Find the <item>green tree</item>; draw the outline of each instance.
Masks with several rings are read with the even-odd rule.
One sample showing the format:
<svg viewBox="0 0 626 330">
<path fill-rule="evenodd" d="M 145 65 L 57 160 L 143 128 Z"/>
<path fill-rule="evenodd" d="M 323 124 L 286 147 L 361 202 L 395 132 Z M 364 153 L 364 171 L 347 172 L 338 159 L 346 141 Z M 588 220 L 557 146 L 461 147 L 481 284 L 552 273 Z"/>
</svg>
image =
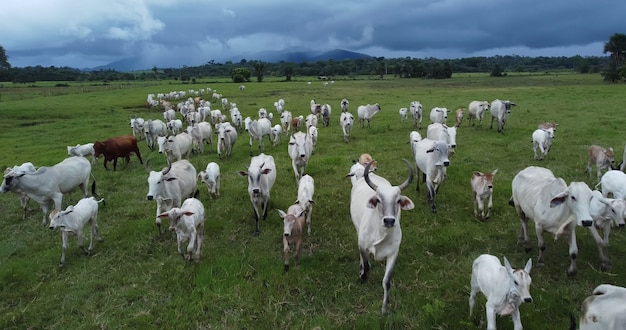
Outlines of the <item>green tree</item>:
<svg viewBox="0 0 626 330">
<path fill-rule="evenodd" d="M 8 57 L 6 54 L 5 50 L 1 44 L 0 46 L 0 70 L 7 70 L 11 69 L 11 65 L 8 61 Z"/>
<path fill-rule="evenodd" d="M 266 67 L 266 65 L 265 63 L 260 61 L 257 61 L 253 63 L 253 65 L 254 73 L 257 78 L 258 83 L 263 81 L 264 74 L 264 71 Z"/>
<path fill-rule="evenodd" d="M 490 75 L 492 77 L 502 77 L 503 75 L 503 71 L 501 67 L 497 64 L 493 67 L 493 68 Z"/>
<path fill-rule="evenodd" d="M 626 55 L 626 34 L 614 33 L 616 34 L 612 35 L 607 43 L 605 43 L 603 51 L 605 53 L 610 53 L 610 62 L 609 66 L 607 70 L 604 74 L 604 80 L 614 82 L 618 81 L 625 76 L 619 73 L 626 71 L 622 69 Z"/>
<path fill-rule="evenodd" d="M 251 71 L 245 68 L 233 68 L 231 72 L 231 77 L 235 83 L 239 83 L 243 82 L 250 81 Z"/>
<path fill-rule="evenodd" d="M 153 66 L 152 70 L 154 73 L 154 78 L 158 80 L 158 68 L 155 66 Z"/>
<path fill-rule="evenodd" d="M 291 81 L 295 69 L 293 63 L 283 63 L 283 74 L 285 75 L 286 79 L 286 81 Z"/>
</svg>

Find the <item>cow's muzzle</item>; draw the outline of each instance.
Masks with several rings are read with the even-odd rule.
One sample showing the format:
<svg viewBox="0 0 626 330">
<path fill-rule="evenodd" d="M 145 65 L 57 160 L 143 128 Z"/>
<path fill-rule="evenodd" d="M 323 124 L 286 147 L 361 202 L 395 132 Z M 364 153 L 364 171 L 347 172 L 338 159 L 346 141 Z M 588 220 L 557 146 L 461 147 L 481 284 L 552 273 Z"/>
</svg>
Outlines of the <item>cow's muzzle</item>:
<svg viewBox="0 0 626 330">
<path fill-rule="evenodd" d="M 618 228 L 624 228 L 625 226 L 626 225 L 622 223 L 622 224 L 617 225 L 620 227 Z"/>
<path fill-rule="evenodd" d="M 593 221 L 591 220 L 584 220 L 583 219 L 582 224 L 585 227 L 589 227 L 593 225 Z"/>
<path fill-rule="evenodd" d="M 260 189 L 256 188 L 254 188 L 253 190 L 252 188 L 252 193 L 255 194 L 256 194 L 260 193 Z"/>
<path fill-rule="evenodd" d="M 449 167 L 450 162 L 449 161 L 445 161 L 444 163 L 443 161 L 443 165 L 447 167 L 448 165 Z"/>
<path fill-rule="evenodd" d="M 524 303 L 532 303 L 533 300 L 532 297 L 528 297 L 523 299 Z"/>
<path fill-rule="evenodd" d="M 147 200 L 152 200 L 155 198 L 151 195 L 147 195 L 146 199 L 147 197 Z"/>
<path fill-rule="evenodd" d="M 383 219 L 383 223 L 386 228 L 389 228 L 394 227 L 395 223 L 395 218 L 390 217 L 386 217 L 384 218 Z"/>
</svg>

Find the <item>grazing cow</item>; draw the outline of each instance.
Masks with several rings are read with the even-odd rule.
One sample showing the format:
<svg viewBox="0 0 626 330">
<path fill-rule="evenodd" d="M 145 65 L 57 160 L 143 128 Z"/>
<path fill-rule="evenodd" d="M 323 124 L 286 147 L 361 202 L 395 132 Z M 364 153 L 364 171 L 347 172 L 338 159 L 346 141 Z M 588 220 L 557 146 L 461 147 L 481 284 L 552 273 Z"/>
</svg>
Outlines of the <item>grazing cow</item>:
<svg viewBox="0 0 626 330">
<path fill-rule="evenodd" d="M 186 131 L 175 136 L 159 137 L 158 141 L 159 147 L 158 152 L 165 154 L 169 162 L 174 162 L 180 160 L 184 158 L 189 159 L 192 147 L 192 137 Z"/>
<path fill-rule="evenodd" d="M 144 133 L 147 144 L 150 150 L 154 150 L 155 146 L 157 146 L 157 138 L 160 136 L 166 136 L 168 133 L 166 124 L 162 121 L 157 119 L 155 120 L 147 120 L 144 125 Z"/>
<path fill-rule="evenodd" d="M 374 115 L 382 110 L 379 104 L 377 103 L 373 105 L 368 104 L 366 105 L 362 105 L 357 108 L 358 123 L 359 127 L 365 127 L 365 122 L 367 122 L 367 127 L 370 128 L 370 122 L 372 118 Z"/>
<path fill-rule="evenodd" d="M 588 163 L 585 172 L 588 172 L 591 176 L 592 167 L 595 163 L 597 172 L 597 179 L 600 180 L 601 178 L 601 170 L 604 169 L 608 170 L 612 169 L 615 162 L 614 157 L 614 152 L 612 147 L 607 149 L 600 146 L 595 145 L 591 145 L 588 149 Z"/>
<path fill-rule="evenodd" d="M 136 118 L 131 118 L 130 121 L 130 125 L 132 132 L 133 136 L 140 140 L 144 133 L 144 128 L 145 122 L 143 118 L 138 117 Z"/>
<path fill-rule="evenodd" d="M 117 159 L 122 157 L 126 159 L 126 164 L 128 165 L 130 158 L 130 154 L 133 153 L 137 156 L 141 164 L 143 164 L 140 152 L 138 147 L 136 138 L 129 135 L 127 136 L 122 136 L 110 138 L 104 141 L 96 141 L 93 146 L 94 150 L 94 156 L 97 158 L 104 154 L 104 160 L 103 164 L 105 169 L 108 170 L 107 163 L 111 160 L 113 160 L 113 169 L 116 171 Z"/>
<path fill-rule="evenodd" d="M 18 175 L 22 173 L 32 173 L 36 172 L 36 168 L 34 166 L 31 162 L 27 162 L 20 165 L 16 165 L 11 168 L 6 168 L 4 172 L 4 176 Z M 16 194 L 20 195 L 20 204 L 23 210 L 23 219 L 26 219 L 29 210 L 28 205 L 30 198 L 27 193 L 15 190 L 13 190 Z M 0 189 L 4 193 L 4 181 L 3 185 Z"/>
<path fill-rule="evenodd" d="M 272 147 L 277 146 L 278 142 L 282 140 L 283 130 L 282 126 L 279 124 L 275 124 L 272 128 L 270 132 L 270 140 L 272 144 Z"/>
<path fill-rule="evenodd" d="M 352 114 L 346 111 L 347 112 L 342 112 L 340 116 L 340 124 L 342 127 L 343 135 L 345 143 L 349 142 L 349 138 L 350 138 L 354 120 L 354 118 Z"/>
<path fill-rule="evenodd" d="M 187 198 L 183 203 L 180 208 L 173 208 L 158 215 L 159 218 L 170 218 L 170 223 L 169 230 L 176 232 L 177 240 L 178 252 L 186 261 L 191 261 L 192 257 L 194 262 L 199 262 L 204 233 L 205 211 L 203 204 L 197 198 Z M 183 244 L 187 241 L 189 241 L 186 251 L 183 251 Z"/>
<path fill-rule="evenodd" d="M 200 153 L 204 153 L 204 144 L 211 144 L 212 140 L 213 130 L 211 124 L 203 121 L 187 127 L 187 133 L 192 139 L 192 149 L 196 152 Z"/>
<path fill-rule="evenodd" d="M 289 255 L 290 245 L 295 245 L 295 250 L 294 257 L 296 266 L 297 266 L 301 252 L 302 235 L 305 224 L 305 212 L 301 205 L 293 204 L 288 209 L 286 214 L 283 210 L 278 210 L 280 217 L 283 218 L 284 224 L 283 239 L 284 261 L 284 269 L 287 273 L 289 269 Z"/>
<path fill-rule="evenodd" d="M 282 129 L 284 134 L 288 134 L 291 130 L 292 116 L 291 112 L 286 110 L 281 113 L 280 118 L 281 116 L 281 123 Z"/>
<path fill-rule="evenodd" d="M 100 237 L 97 223 L 98 205 L 100 202 L 104 202 L 104 199 L 97 200 L 93 196 L 79 200 L 77 204 L 73 206 L 69 206 L 63 211 L 56 209 L 51 212 L 49 216 L 50 220 L 49 228 L 52 230 L 60 227 L 62 234 L 62 254 L 59 266 L 62 267 L 65 265 L 65 258 L 68 245 L 68 240 L 70 235 L 77 235 L 78 246 L 85 254 L 90 255 L 93 251 L 95 240 L 102 241 L 102 238 Z M 87 252 L 84 248 L 84 239 L 83 228 L 88 222 L 91 227 L 90 242 Z"/>
<path fill-rule="evenodd" d="M 448 110 L 449 109 L 445 108 L 436 107 L 432 109 L 430 113 L 430 117 L 431 123 L 440 123 L 445 125 L 446 123 Z"/>
<path fill-rule="evenodd" d="M 460 108 L 456 110 L 455 114 L 456 122 L 455 127 L 460 127 L 460 126 L 462 123 L 464 116 L 465 109 L 464 108 Z"/>
<path fill-rule="evenodd" d="M 203 183 L 207 186 L 209 195 L 213 198 L 219 197 L 220 193 L 221 179 L 220 168 L 218 164 L 214 162 L 211 162 L 207 164 L 205 171 L 201 171 L 198 175 Z"/>
<path fill-rule="evenodd" d="M 417 168 L 417 177 L 422 171 L 427 188 L 427 196 L 433 213 L 436 213 L 436 207 L 435 198 L 440 186 L 446 178 L 446 168 L 450 163 L 448 156 L 449 152 L 447 143 L 442 141 L 433 140 L 426 138 L 415 143 L 415 153 L 414 155 Z M 419 192 L 419 178 L 415 189 Z"/>
<path fill-rule="evenodd" d="M 529 291 L 532 280 L 529 274 L 532 267 L 532 259 L 529 258 L 524 268 L 515 270 L 511 266 L 508 260 L 504 256 L 504 267 L 498 258 L 492 255 L 484 254 L 474 260 L 472 268 L 471 283 L 471 291 L 469 299 L 470 317 L 472 316 L 473 309 L 477 293 L 482 292 L 487 299 L 486 306 L 487 329 L 496 330 L 496 315 L 507 316 L 511 314 L 515 330 L 522 330 L 522 325 L 520 315 L 519 306 L 523 303 L 532 303 L 532 298 Z"/>
<path fill-rule="evenodd" d="M 306 218 L 307 230 L 308 235 L 312 234 L 311 233 L 311 220 L 312 208 L 315 203 L 313 199 L 314 191 L 314 179 L 309 175 L 303 175 L 299 182 L 298 191 L 298 197 L 295 203 L 303 207 L 305 214 Z"/>
<path fill-rule="evenodd" d="M 265 149 L 264 137 L 267 136 L 270 140 L 271 126 L 271 122 L 266 118 L 261 118 L 257 120 L 253 120 L 249 117 L 245 117 L 245 130 L 249 133 L 250 137 L 249 143 L 250 149 L 250 156 L 253 156 L 252 145 L 254 140 L 259 140 L 259 145 L 258 147 L 263 153 Z"/>
<path fill-rule="evenodd" d="M 511 110 L 511 106 L 517 105 L 508 100 L 502 101 L 498 99 L 492 101 L 490 108 L 491 117 L 491 121 L 490 130 L 493 126 L 494 120 L 497 120 L 498 126 L 498 132 L 504 134 L 504 127 L 509 114 Z"/>
<path fill-rule="evenodd" d="M 349 101 L 345 98 L 343 98 L 340 104 L 342 111 L 343 112 L 347 112 L 348 110 L 349 105 Z"/>
<path fill-rule="evenodd" d="M 626 288 L 607 284 L 601 284 L 594 289 L 591 296 L 587 297 L 582 303 L 580 321 L 580 330 L 615 329 L 626 329 Z"/>
<path fill-rule="evenodd" d="M 449 145 L 449 150 L 450 154 L 454 154 L 456 146 L 456 139 L 457 127 L 455 126 L 449 127 L 443 124 L 439 123 L 432 123 L 427 128 L 427 138 L 433 140 L 439 140 L 445 142 Z"/>
<path fill-rule="evenodd" d="M 489 110 L 489 101 L 470 101 L 468 108 L 468 121 L 475 127 L 475 120 L 478 120 L 479 125 L 481 125 L 483 117 L 486 111 Z"/>
<path fill-rule="evenodd" d="M 399 111 L 400 121 L 401 123 L 406 121 L 407 117 L 408 108 L 400 108 Z"/>
<path fill-rule="evenodd" d="M 545 158 L 551 147 L 552 141 L 554 138 L 554 131 L 552 127 L 547 129 L 537 129 L 533 132 L 532 136 L 534 156 L 534 160 L 541 160 Z M 540 155 L 536 154 L 538 149 L 540 151 Z"/>
<path fill-rule="evenodd" d="M 389 302 L 389 293 L 391 286 L 391 279 L 397 259 L 402 236 L 400 224 L 401 210 L 410 210 L 415 207 L 411 199 L 401 194 L 402 190 L 409 186 L 413 178 L 412 167 L 408 161 L 404 160 L 409 170 L 409 174 L 406 180 L 398 186 L 393 186 L 385 179 L 369 172 L 371 163 L 365 167 L 363 179 L 359 179 L 352 188 L 350 206 L 351 218 L 357 233 L 360 258 L 360 279 L 366 282 L 370 266 L 369 259 L 371 253 L 376 261 L 386 260 L 386 268 L 382 283 L 384 294 L 381 312 L 386 314 Z"/>
<path fill-rule="evenodd" d="M 63 195 L 72 192 L 76 187 L 80 187 L 84 197 L 87 197 L 88 184 L 91 173 L 91 163 L 83 157 L 74 156 L 65 159 L 59 163 L 51 167 L 42 166 L 34 172 L 20 171 L 12 171 L 5 175 L 0 189 L 0 193 L 11 191 L 19 193 L 25 193 L 39 204 L 43 214 L 42 225 L 45 225 L 49 204 L 54 202 L 54 209 L 60 210 L 62 206 Z M 92 194 L 96 195 L 95 190 L 95 180 L 92 185 Z"/>
<path fill-rule="evenodd" d="M 474 171 L 471 178 L 471 184 L 473 193 L 474 207 L 474 215 L 480 219 L 484 220 L 489 218 L 491 209 L 493 205 L 492 201 L 493 193 L 493 179 L 498 170 L 497 169 L 490 173 L 483 173 L 478 171 Z M 487 200 L 487 213 L 484 212 L 484 204 Z M 478 216 L 480 211 L 480 217 Z"/>
<path fill-rule="evenodd" d="M 146 200 L 156 200 L 157 204 L 156 217 L 156 224 L 160 234 L 165 233 L 161 226 L 161 219 L 159 215 L 170 210 L 175 207 L 180 207 L 183 199 L 195 196 L 196 191 L 197 177 L 196 170 L 192 164 L 187 160 L 180 160 L 173 163 L 168 162 L 168 167 L 160 171 L 153 171 L 147 160 L 146 167 L 149 174 L 148 180 L 148 192 L 146 196 Z"/>
<path fill-rule="evenodd" d="M 288 152 L 292 160 L 292 165 L 296 179 L 296 183 L 298 183 L 301 177 L 305 174 L 307 165 L 310 157 L 311 157 L 313 149 L 312 142 L 308 135 L 302 132 L 297 132 L 291 135 L 290 140 L 288 147 Z"/>
<path fill-rule="evenodd" d="M 610 229 L 612 224 L 623 228 L 625 224 L 624 219 L 626 215 L 626 202 L 622 199 L 615 199 L 603 197 L 601 192 L 597 190 L 592 190 L 592 199 L 590 205 L 590 213 L 594 223 L 589 229 L 599 249 L 599 256 L 601 263 L 601 269 L 609 269 L 611 265 L 608 253 L 608 248 Z M 600 236 L 598 230 L 603 230 L 603 237 Z"/>
<path fill-rule="evenodd" d="M 260 232 L 259 229 L 259 218 L 266 219 L 270 201 L 270 193 L 276 179 L 276 168 L 273 156 L 262 153 L 259 155 L 251 158 L 250 165 L 247 169 L 247 171 L 238 171 L 239 176 L 248 176 L 248 191 L 255 215 L 255 230 L 254 235 L 258 236 Z"/>
<path fill-rule="evenodd" d="M 332 110 L 330 105 L 328 104 L 323 104 L 322 107 L 321 111 L 322 119 L 323 126 L 327 127 L 329 126 L 330 118 Z"/>
<path fill-rule="evenodd" d="M 237 130 L 228 122 L 223 123 L 215 124 L 218 136 L 217 150 L 218 156 L 221 160 L 222 155 L 222 151 L 224 151 L 226 157 L 229 159 L 232 153 L 232 149 L 238 137 Z"/>
<path fill-rule="evenodd" d="M 610 193 L 614 199 L 626 199 L 626 175 L 624 172 L 617 170 L 608 170 L 602 177 L 599 183 L 595 187 L 597 190 L 599 186 L 603 196 L 607 197 Z"/>
<path fill-rule="evenodd" d="M 85 157 L 91 155 L 92 161 L 91 159 L 92 166 L 96 160 L 95 152 L 94 147 L 94 143 L 87 143 L 87 144 L 80 145 L 82 144 L 78 144 L 75 146 L 67 146 L 67 151 L 69 156 L 81 156 Z"/>
<path fill-rule="evenodd" d="M 540 167 L 530 166 L 516 174 L 512 182 L 512 196 L 509 204 L 514 205 L 521 222 L 521 228 L 518 243 L 522 243 L 528 253 L 531 249 L 527 228 L 529 219 L 534 220 L 539 250 L 538 264 L 543 266 L 545 245 L 543 234 L 544 230 L 553 234 L 557 237 L 564 232 L 569 235 L 569 253 L 571 260 L 567 273 L 572 276 L 577 272 L 576 261 L 578 253 L 575 230 L 576 225 L 588 227 L 593 225 L 593 220 L 590 214 L 590 204 L 592 197 L 592 192 L 585 182 L 571 182 L 568 187 L 563 179 L 555 177 L 550 170 Z"/>
<path fill-rule="evenodd" d="M 416 127 L 421 130 L 422 124 L 422 119 L 423 109 L 422 104 L 418 101 L 411 101 L 409 109 L 414 123 L 414 127 Z M 418 127 L 418 123 L 419 123 L 419 127 Z"/>
</svg>

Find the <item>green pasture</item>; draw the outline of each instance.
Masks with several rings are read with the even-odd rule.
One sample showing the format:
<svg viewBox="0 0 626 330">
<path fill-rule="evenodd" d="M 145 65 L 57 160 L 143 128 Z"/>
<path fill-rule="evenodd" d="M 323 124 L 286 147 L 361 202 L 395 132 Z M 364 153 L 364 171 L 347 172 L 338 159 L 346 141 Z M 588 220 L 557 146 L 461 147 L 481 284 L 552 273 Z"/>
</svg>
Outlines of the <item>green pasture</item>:
<svg viewBox="0 0 626 330">
<path fill-rule="evenodd" d="M 185 262 L 176 250 L 176 240 L 169 232 L 160 237 L 154 223 L 156 202 L 146 200 L 148 173 L 133 154 L 127 167 L 122 159 L 116 171 L 105 171 L 101 159 L 92 167 L 99 194 L 107 200 L 100 210 L 98 223 L 104 242 L 97 242 L 93 256 L 82 255 L 73 237 L 63 270 L 58 267 L 61 251 L 61 234 L 41 225 L 42 215 L 34 201 L 29 217 L 23 221 L 17 194 L 0 194 L 0 329 L 369 329 L 485 329 L 485 299 L 480 295 L 472 319 L 467 311 L 472 260 L 484 253 L 507 257 L 515 267 L 522 267 L 528 258 L 537 259 L 536 238 L 531 228 L 532 253 L 517 246 L 518 218 L 508 203 L 513 175 L 530 165 L 545 166 L 567 181 L 583 181 L 593 187 L 598 181 L 584 172 L 589 144 L 613 147 L 619 160 L 624 155 L 626 90 L 623 84 L 604 84 L 601 76 L 554 73 L 491 78 L 486 74 L 460 74 L 446 80 L 397 79 L 339 79 L 327 87 L 315 78 L 296 77 L 292 83 L 273 79 L 247 83 L 244 93 L 226 79 L 201 81 L 184 85 L 171 81 L 95 84 L 70 82 L 63 88 L 54 83 L 19 86 L 4 82 L 0 90 L 0 166 L 4 168 L 29 161 L 38 166 L 52 166 L 67 157 L 66 147 L 132 133 L 128 124 L 131 116 L 162 120 L 161 110 L 143 108 L 148 93 L 211 88 L 238 105 L 244 116 L 254 117 L 261 106 L 275 113 L 273 103 L 281 97 L 294 115 L 308 115 L 310 99 L 333 106 L 330 127 L 319 128 L 319 143 L 306 171 L 316 180 L 311 236 L 305 237 L 301 263 L 284 273 L 282 257 L 282 221 L 276 209 L 286 210 L 296 197 L 297 187 L 287 150 L 287 137 L 274 149 L 268 142 L 265 152 L 274 156 L 278 171 L 268 218 L 260 224 L 261 235 L 254 237 L 254 216 L 247 192 L 247 180 L 236 173 L 249 164 L 248 134 L 240 134 L 231 159 L 218 159 L 215 145 L 207 146 L 203 155 L 192 154 L 190 160 L 199 173 L 212 160 L 221 165 L 223 194 L 217 199 L 210 199 L 205 186 L 197 184 L 206 212 L 205 239 L 199 264 Z M 390 315 L 381 316 L 383 263 L 373 262 L 368 283 L 360 282 L 356 234 L 349 213 L 351 182 L 345 175 L 359 154 L 369 152 L 379 163 L 378 173 L 396 185 L 406 179 L 407 169 L 401 158 L 412 160 L 408 139 L 413 123 L 399 121 L 398 109 L 417 99 L 424 105 L 425 117 L 420 133 L 425 137 L 429 110 L 436 106 L 457 110 L 473 100 L 490 100 L 506 98 L 516 103 L 503 135 L 490 128 L 490 115 L 474 128 L 465 121 L 456 134 L 458 147 L 437 198 L 438 214 L 431 213 L 426 201 L 425 189 L 415 192 L 416 181 L 404 192 L 417 206 L 402 213 L 403 240 L 392 283 Z M 565 272 L 569 262 L 567 241 L 547 235 L 546 266 L 531 269 L 533 303 L 520 306 L 522 322 L 526 329 L 567 329 L 570 315 L 578 316 L 582 300 L 601 282 L 626 286 L 626 232 L 616 229 L 612 231 L 609 250 L 614 267 L 608 272 L 600 272 L 597 247 L 587 229 L 578 227 L 578 274 L 569 278 Z M 492 217 L 483 223 L 474 217 L 470 181 L 471 172 L 497 170 Z M 379 103 L 382 108 L 369 129 L 354 127 L 351 143 L 344 143 L 339 123 L 340 99 L 347 98 L 355 118 L 358 104 Z M 534 161 L 531 140 L 532 131 L 544 120 L 559 123 L 552 149 L 544 161 Z M 165 157 L 148 149 L 144 140 L 140 140 L 141 157 L 155 168 L 166 166 Z M 497 317 L 498 329 L 513 329 L 511 317 Z M 79 201 L 78 191 L 64 198 L 64 207 Z"/>
</svg>

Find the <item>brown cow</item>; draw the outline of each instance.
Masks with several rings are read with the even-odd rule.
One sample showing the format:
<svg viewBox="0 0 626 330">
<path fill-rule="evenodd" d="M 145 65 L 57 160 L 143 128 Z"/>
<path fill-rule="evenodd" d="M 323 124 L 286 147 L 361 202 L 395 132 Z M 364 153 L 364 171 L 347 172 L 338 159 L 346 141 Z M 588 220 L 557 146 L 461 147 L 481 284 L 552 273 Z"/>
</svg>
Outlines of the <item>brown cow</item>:
<svg viewBox="0 0 626 330">
<path fill-rule="evenodd" d="M 591 145 L 588 149 L 588 163 L 585 172 L 588 172 L 590 176 L 592 172 L 592 167 L 595 163 L 597 171 L 597 179 L 600 180 L 601 178 L 601 170 L 605 169 L 609 170 L 612 169 L 615 162 L 614 157 L 614 153 L 613 148 L 609 147 L 608 149 L 597 145 Z"/>
<path fill-rule="evenodd" d="M 113 160 L 114 171 L 116 170 L 117 158 L 124 157 L 128 164 L 130 160 L 130 154 L 134 152 L 139 159 L 141 164 L 143 164 L 137 142 L 136 137 L 129 135 L 123 136 L 110 138 L 104 141 L 98 141 L 94 143 L 94 156 L 98 159 L 100 155 L 104 155 L 104 167 L 108 171 L 107 162 Z"/>
<path fill-rule="evenodd" d="M 474 206 L 474 215 L 481 220 L 489 218 L 491 209 L 493 204 L 492 202 L 493 190 L 493 179 L 498 170 L 497 169 L 490 173 L 484 173 L 477 171 L 473 171 L 471 179 L 471 184 L 473 192 Z M 487 211 L 485 215 L 484 205 L 487 201 Z"/>
</svg>

